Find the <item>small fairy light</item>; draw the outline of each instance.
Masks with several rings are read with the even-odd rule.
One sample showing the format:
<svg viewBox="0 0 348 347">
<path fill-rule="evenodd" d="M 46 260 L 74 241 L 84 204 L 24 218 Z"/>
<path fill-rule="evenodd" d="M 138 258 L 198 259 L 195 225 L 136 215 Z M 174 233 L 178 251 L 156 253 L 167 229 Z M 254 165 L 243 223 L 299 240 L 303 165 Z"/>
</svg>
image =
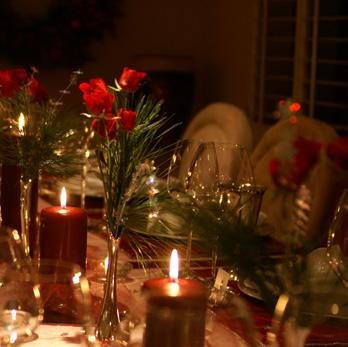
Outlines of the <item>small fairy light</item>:
<svg viewBox="0 0 348 347">
<path fill-rule="evenodd" d="M 302 110 L 302 107 L 300 103 L 293 100 L 289 98 L 290 99 L 283 99 L 279 101 L 277 106 L 277 110 L 273 113 L 276 119 L 288 119 L 291 124 L 296 124 L 297 120 L 296 116 L 300 115 Z"/>
</svg>

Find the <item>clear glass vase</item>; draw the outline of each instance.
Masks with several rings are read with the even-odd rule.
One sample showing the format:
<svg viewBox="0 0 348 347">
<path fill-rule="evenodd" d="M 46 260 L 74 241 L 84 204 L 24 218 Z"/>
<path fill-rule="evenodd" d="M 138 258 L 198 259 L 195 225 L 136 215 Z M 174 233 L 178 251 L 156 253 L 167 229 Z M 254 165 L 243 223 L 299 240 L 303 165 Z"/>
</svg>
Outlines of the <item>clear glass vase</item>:
<svg viewBox="0 0 348 347">
<path fill-rule="evenodd" d="M 29 255 L 33 258 L 37 258 L 38 244 L 38 178 L 25 180 L 21 175 L 20 184 L 20 227 L 22 238 L 23 245 L 25 249 L 26 254 Z"/>
<path fill-rule="evenodd" d="M 118 304 L 117 282 L 118 270 L 118 262 L 120 247 L 120 241 L 121 237 L 115 238 L 109 231 L 108 236 L 108 263 L 104 293 L 101 310 L 96 327 L 96 337 L 102 341 L 112 341 L 123 342 L 127 340 L 122 325 L 123 315 L 119 309 Z M 123 227 L 124 225 L 118 227 Z"/>
<path fill-rule="evenodd" d="M 32 179 L 25 180 L 21 176 L 20 183 L 20 212 L 21 226 L 22 242 L 26 255 L 29 255 L 30 251 L 30 237 L 29 233 L 30 219 L 31 201 L 32 185 Z"/>
</svg>

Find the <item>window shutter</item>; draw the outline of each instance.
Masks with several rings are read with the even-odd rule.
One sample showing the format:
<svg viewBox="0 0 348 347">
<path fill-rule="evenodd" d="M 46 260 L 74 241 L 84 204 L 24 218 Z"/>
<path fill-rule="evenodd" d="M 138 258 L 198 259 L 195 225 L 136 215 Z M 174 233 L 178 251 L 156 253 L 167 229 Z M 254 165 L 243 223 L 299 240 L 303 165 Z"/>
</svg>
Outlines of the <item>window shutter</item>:
<svg viewBox="0 0 348 347">
<path fill-rule="evenodd" d="M 344 0 L 261 0 L 259 12 L 259 33 L 256 76 L 255 82 L 256 90 L 255 100 L 254 119 L 264 123 L 270 123 L 274 121 L 273 113 L 279 100 L 292 97 L 302 104 L 305 115 L 322 120 L 332 125 L 340 132 L 344 134 L 348 134 L 348 10 L 344 4 Z"/>
</svg>

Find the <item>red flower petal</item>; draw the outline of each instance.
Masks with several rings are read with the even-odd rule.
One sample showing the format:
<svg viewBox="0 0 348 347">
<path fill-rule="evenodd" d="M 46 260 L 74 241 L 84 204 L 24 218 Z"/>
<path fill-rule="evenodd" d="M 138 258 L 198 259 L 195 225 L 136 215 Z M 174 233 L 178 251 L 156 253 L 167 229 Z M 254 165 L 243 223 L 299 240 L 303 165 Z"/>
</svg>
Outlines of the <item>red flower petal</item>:
<svg viewBox="0 0 348 347">
<path fill-rule="evenodd" d="M 17 93 L 19 92 L 21 88 L 27 81 L 27 74 L 25 70 L 23 69 L 9 69 L 11 70 L 6 70 L 0 71 L 0 96 L 5 97 L 12 97 Z"/>
<path fill-rule="evenodd" d="M 87 106 L 93 114 L 110 113 L 113 107 L 113 103 L 115 99 L 115 96 L 109 92 L 105 83 L 100 77 L 95 79 L 91 79 L 89 83 L 84 82 L 79 85 L 79 89 L 83 92 L 83 99 Z"/>
<path fill-rule="evenodd" d="M 119 108 L 118 116 L 122 125 L 122 128 L 126 131 L 132 131 L 134 128 L 136 124 L 136 112 L 134 111 L 121 108 L 120 110 Z"/>
<path fill-rule="evenodd" d="M 129 67 L 124 67 L 121 76 L 119 80 L 119 84 L 123 90 L 125 90 L 129 92 L 133 92 L 137 90 L 139 87 L 142 80 L 146 77 L 146 73 L 137 71 L 132 69 L 127 68 Z"/>
</svg>

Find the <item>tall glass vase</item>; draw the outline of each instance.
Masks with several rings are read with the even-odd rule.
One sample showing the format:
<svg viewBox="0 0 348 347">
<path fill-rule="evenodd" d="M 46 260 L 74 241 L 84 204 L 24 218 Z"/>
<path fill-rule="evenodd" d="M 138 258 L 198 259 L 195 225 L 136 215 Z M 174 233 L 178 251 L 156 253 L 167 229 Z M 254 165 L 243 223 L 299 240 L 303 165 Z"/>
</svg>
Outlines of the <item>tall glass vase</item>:
<svg viewBox="0 0 348 347">
<path fill-rule="evenodd" d="M 121 319 L 120 312 L 118 308 L 117 279 L 118 261 L 120 246 L 120 237 L 116 238 L 112 236 L 110 232 L 108 234 L 108 264 L 104 294 L 100 315 L 96 327 L 96 335 L 99 340 L 104 341 L 118 341 L 122 340 L 121 323 Z"/>
<path fill-rule="evenodd" d="M 20 184 L 20 227 L 22 239 L 26 254 L 31 256 L 33 258 L 37 258 L 38 242 L 38 179 L 30 179 L 26 182 L 21 175 Z"/>
<path fill-rule="evenodd" d="M 30 255 L 30 234 L 29 230 L 30 224 L 30 215 L 31 207 L 32 179 L 26 180 L 21 177 L 20 182 L 20 212 L 21 228 L 22 242 L 26 255 Z"/>
</svg>

